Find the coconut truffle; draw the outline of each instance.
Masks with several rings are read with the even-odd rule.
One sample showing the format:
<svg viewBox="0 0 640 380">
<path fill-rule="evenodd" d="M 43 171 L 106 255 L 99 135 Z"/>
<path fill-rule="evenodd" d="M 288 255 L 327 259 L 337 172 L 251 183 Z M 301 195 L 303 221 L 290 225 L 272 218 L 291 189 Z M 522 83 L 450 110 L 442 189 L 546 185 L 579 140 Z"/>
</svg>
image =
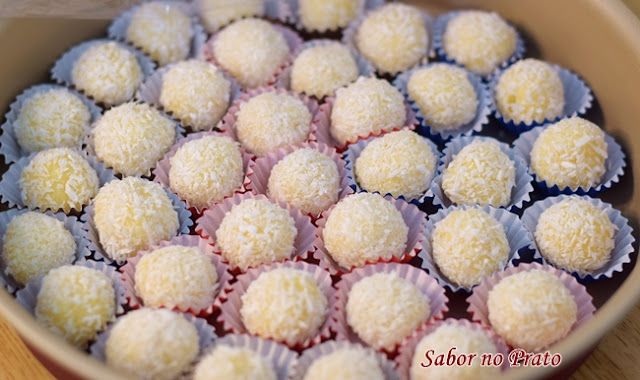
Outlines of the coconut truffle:
<svg viewBox="0 0 640 380">
<path fill-rule="evenodd" d="M 266 85 L 274 79 L 274 75 L 287 60 L 290 53 L 288 44 L 283 35 L 271 24 L 266 21 L 257 19 L 245 19 L 234 22 L 218 33 L 213 42 L 213 53 L 215 58 L 225 70 L 231 74 L 243 87 L 252 88 Z"/>
<path fill-rule="evenodd" d="M 330 158 L 316 150 L 309 148 L 301 148 L 287 155 L 272 168 L 269 178 L 267 192 L 268 196 L 274 198 L 279 201 L 284 202 L 300 210 L 305 214 L 318 215 L 338 201 L 341 189 L 340 184 L 341 180 L 336 163 Z"/>
<path fill-rule="evenodd" d="M 146 103 L 135 103 L 131 102 L 109 109 L 94 125 L 92 131 L 92 140 L 96 156 L 108 166 L 113 168 L 115 172 L 127 176 L 135 176 L 148 175 L 150 171 L 170 148 L 176 139 L 176 130 L 174 122 Z"/>
<path fill-rule="evenodd" d="M 489 292 L 487 304 L 490 322 L 495 331 L 511 346 L 529 351 L 539 351 L 567 335 L 577 319 L 577 305 L 574 297 L 556 275 L 540 270 L 532 270 L 517 273 L 504 278 Z"/>
<path fill-rule="evenodd" d="M 325 96 L 333 96 L 336 90 L 349 84 L 357 79 L 359 74 L 359 70 L 356 62 L 349 49 L 345 46 L 337 42 L 315 46 L 305 49 L 297 55 L 292 65 L 291 72 L 291 89 L 300 93 L 305 93 L 310 96 L 314 96 L 319 99 Z"/>
<path fill-rule="evenodd" d="M 161 92 L 159 101 L 166 111 L 170 112 L 185 124 L 191 126 L 194 131 L 210 130 L 221 120 L 229 105 L 231 94 L 231 84 L 215 66 L 207 62 L 194 60 L 188 60 L 176 64 L 163 75 Z"/>
<path fill-rule="evenodd" d="M 251 283 L 242 297 L 242 305 L 240 309 L 242 320 L 249 333 L 257 335 L 265 339 L 269 338 L 274 340 L 301 343 L 317 335 L 325 321 L 329 311 L 328 306 L 328 300 L 310 273 L 305 271 L 289 268 L 278 268 L 261 274 Z"/>
<path fill-rule="evenodd" d="M 80 147 L 84 133 L 90 128 L 91 116 L 90 111 L 80 98 L 66 88 L 56 88 L 39 91 L 31 95 L 23 102 L 17 118 L 13 124 L 13 128 L 19 144 L 21 148 L 28 152 L 36 152 L 51 148 L 64 147 Z"/>
<path fill-rule="evenodd" d="M 181 315 L 166 309 L 160 309 L 156 310 L 145 308 L 130 312 L 118 319 L 111 330 L 105 346 L 105 356 L 108 365 L 139 379 L 176 379 L 196 358 L 199 351 L 199 339 L 197 329 Z"/>
<path fill-rule="evenodd" d="M 186 200 L 193 206 L 200 208 L 210 207 L 215 203 L 227 197 L 231 196 L 242 187 L 244 176 L 243 159 L 237 143 L 228 138 L 217 136 L 204 136 L 183 144 L 170 159 L 169 181 L 171 190 L 177 193 L 181 198 Z"/>
<path fill-rule="evenodd" d="M 202 23 L 208 32 L 212 33 L 224 26 L 235 20 L 247 17 L 261 16 L 264 12 L 264 7 L 263 0 L 244 0 L 240 1 L 234 0 L 199 0 L 199 11 Z"/>
<path fill-rule="evenodd" d="M 139 63 L 133 53 L 115 42 L 102 42 L 91 45 L 74 63 L 71 74 L 72 84 L 78 89 L 83 91 L 97 101 L 108 105 L 117 105 L 131 99 L 143 79 L 143 73 Z"/>
<path fill-rule="evenodd" d="M 315 30 L 319 31 L 334 30 L 346 27 L 350 21 L 354 19 L 362 8 L 364 0 L 298 0 L 298 12 L 301 24 L 306 30 Z"/>
<path fill-rule="evenodd" d="M 355 161 L 354 169 L 357 182 L 364 189 L 371 192 L 377 191 L 383 194 L 389 193 L 396 197 L 402 196 L 409 200 L 420 198 L 429 187 L 435 172 L 438 158 L 427 141 L 416 133 L 407 130 L 403 130 L 384 135 L 369 142 Z"/>
<path fill-rule="evenodd" d="M 503 268 L 508 262 L 510 248 L 503 225 L 490 215 L 480 209 L 453 210 L 443 219 L 435 224 L 432 236 L 432 253 L 434 261 L 443 274 L 454 283 L 469 289 L 493 273 Z"/>
<path fill-rule="evenodd" d="M 575 191 L 580 187 L 587 189 L 597 185 L 606 170 L 606 161 L 608 157 L 607 144 L 604 139 L 604 132 L 596 125 L 589 121 L 579 117 L 572 117 L 558 122 L 545 128 L 535 141 L 531 151 L 531 169 L 539 181 L 546 181 L 549 186 L 557 185 L 561 189 L 568 187 Z"/>
<path fill-rule="evenodd" d="M 516 48 L 517 38 L 516 30 L 507 23 L 496 13 L 474 10 L 472 11 L 462 11 L 448 22 L 442 38 L 443 48 L 448 57 L 463 65 L 468 69 L 484 77 L 490 74 L 513 54 Z"/>
<path fill-rule="evenodd" d="M 277 375 L 270 362 L 256 352 L 248 348 L 235 347 L 231 347 L 224 345 L 216 345 L 214 349 L 202 359 L 200 360 L 195 369 L 194 380 L 204 380 L 217 379 L 238 380 L 253 379 L 276 380 L 278 379 Z"/>
<path fill-rule="evenodd" d="M 349 292 L 346 307 L 347 322 L 360 339 L 375 349 L 382 349 L 390 351 L 413 331 L 425 323 L 429 319 L 430 313 L 429 299 L 416 285 L 394 273 L 378 273 L 362 279 L 355 283 Z"/>
<path fill-rule="evenodd" d="M 95 226 L 99 234 L 100 243 L 110 258 L 119 262 L 136 254 L 138 250 L 146 249 L 151 245 L 163 240 L 168 240 L 175 235 L 179 227 L 178 214 L 174 209 L 170 198 L 159 184 L 146 180 L 134 177 L 128 177 L 122 180 L 113 180 L 101 188 L 93 202 Z"/>
<path fill-rule="evenodd" d="M 407 87 L 409 96 L 416 104 L 425 120 L 426 124 L 435 129 L 455 129 L 469 123 L 475 118 L 479 101 L 475 90 L 464 69 L 449 64 L 437 64 L 417 70 L 411 75 Z"/>
<path fill-rule="evenodd" d="M 504 71 L 498 80 L 495 90 L 495 102 L 500 113 L 506 118 L 518 123 L 530 124 L 534 122 L 541 123 L 546 119 L 551 120 L 561 116 L 565 105 L 564 90 L 563 85 L 557 72 L 550 64 L 536 59 L 528 58 L 517 62 Z"/>
<path fill-rule="evenodd" d="M 363 20 L 356 33 L 355 40 L 356 45 L 361 54 L 370 61 L 379 71 L 394 74 L 407 69 L 418 64 L 422 59 L 426 57 L 429 43 L 429 33 L 425 25 L 422 15 L 418 9 L 404 4 L 395 3 L 385 5 L 370 13 Z"/>
<path fill-rule="evenodd" d="M 51 270 L 66 264 L 71 264 L 75 258 L 77 245 L 71 233 L 65 228 L 63 223 L 53 217 L 35 212 L 26 212 L 15 217 L 8 223 L 2 243 L 2 259 L 6 269 L 6 273 L 10 275 L 20 284 L 25 284 L 34 281 Z"/>
<path fill-rule="evenodd" d="M 97 335 L 115 315 L 116 303 L 116 297 L 111 279 L 99 270 L 80 266 L 71 266 L 67 265 L 50 271 L 43 279 L 41 287 L 37 295 L 35 311 L 36 319 L 47 328 L 77 347 L 85 348 L 88 342 L 95 339 Z"/>
<path fill-rule="evenodd" d="M 312 115 L 307 106 L 299 99 L 288 94 L 279 94 L 275 92 L 265 92 L 250 99 L 240 104 L 236 117 L 235 127 L 238 139 L 245 148 L 251 153 L 262 156 L 279 148 L 301 143 L 307 140 L 311 129 Z"/>
<path fill-rule="evenodd" d="M 234 205 L 230 211 L 226 213 L 216 232 L 216 244 L 224 259 L 229 261 L 231 267 L 238 267 L 244 271 L 248 268 L 283 260 L 291 257 L 294 252 L 294 245 L 297 234 L 294 220 L 290 215 L 288 211 L 275 204 L 265 200 L 253 199 L 245 199 L 240 204 Z"/>
<path fill-rule="evenodd" d="M 25 205 L 30 208 L 50 209 L 54 211 L 61 209 L 66 213 L 72 209 L 81 210 L 83 206 L 88 204 L 98 191 L 99 185 L 99 180 L 96 172 L 82 155 L 78 152 L 69 148 L 53 148 L 36 154 L 22 171 L 20 176 L 19 185 L 21 193 L 21 198 Z"/>
<path fill-rule="evenodd" d="M 176 307 L 182 310 L 190 309 L 196 312 L 207 308 L 212 305 L 218 289 L 218 277 L 214 266 L 210 258 L 203 254 L 198 248 L 175 245 L 171 245 L 153 251 L 142 256 L 135 269 L 135 290 L 142 300 L 145 306 L 157 308 L 164 307 L 171 309 Z"/>
<path fill-rule="evenodd" d="M 444 171 L 442 177 L 442 188 L 446 196 L 454 203 L 460 205 L 471 205 L 478 204 L 483 206 L 490 205 L 496 207 L 507 206 L 511 200 L 511 191 L 515 184 L 515 164 L 500 148 L 497 142 L 489 141 L 475 140 L 460 150 Z"/>
<path fill-rule="evenodd" d="M 535 237 L 537 245 L 544 258 L 556 266 L 571 272 L 576 272 L 584 274 L 600 269 L 609 261 L 615 244 L 614 236 L 616 227 L 610 220 L 607 213 L 583 198 L 571 197 L 549 207 L 539 217 L 535 232 Z"/>
<path fill-rule="evenodd" d="M 341 144 L 356 141 L 358 137 L 365 137 L 405 126 L 406 120 L 406 109 L 403 95 L 386 80 L 381 79 L 360 77 L 356 82 L 336 91 L 336 96 L 331 115 L 331 123 L 330 130 L 332 137 Z"/>
<path fill-rule="evenodd" d="M 364 266 L 368 262 L 374 262 L 380 260 L 389 260 L 394 256 L 401 257 L 405 251 L 409 230 L 404 221 L 402 215 L 394 205 L 376 193 L 359 193 L 348 196 L 336 204 L 326 221 L 325 227 L 322 233 L 325 247 L 333 259 L 342 267 L 347 269 Z"/>
<path fill-rule="evenodd" d="M 354 380 L 366 379 L 371 380 L 384 380 L 385 376 L 375 356 L 374 356 L 362 348 L 356 347 L 345 347 L 321 356 L 313 361 L 307 370 L 303 380 L 322 380 L 331 379 Z"/>
</svg>

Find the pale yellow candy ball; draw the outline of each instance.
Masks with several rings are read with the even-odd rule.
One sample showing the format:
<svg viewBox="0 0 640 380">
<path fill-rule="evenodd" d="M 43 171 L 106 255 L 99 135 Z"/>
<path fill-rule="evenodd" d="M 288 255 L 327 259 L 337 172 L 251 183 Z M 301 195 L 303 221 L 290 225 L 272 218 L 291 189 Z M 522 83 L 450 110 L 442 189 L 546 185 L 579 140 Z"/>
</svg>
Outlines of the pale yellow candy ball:
<svg viewBox="0 0 640 380">
<path fill-rule="evenodd" d="M 298 0 L 300 22 L 302 23 L 303 27 L 309 30 L 326 31 L 346 27 L 350 21 L 354 19 L 362 8 L 364 0 Z"/>
<path fill-rule="evenodd" d="M 231 22 L 241 18 L 250 17 L 262 16 L 265 8 L 263 0 L 199 0 L 199 11 L 202 23 L 208 32 L 212 33 Z"/>
<path fill-rule="evenodd" d="M 248 348 L 238 347 L 233 347 L 222 345 L 216 345 L 214 349 L 200 360 L 195 369 L 194 380 L 226 379 L 227 380 L 248 380 L 252 379 L 275 380 L 278 378 L 272 364 L 267 359 L 256 352 Z"/>
<path fill-rule="evenodd" d="M 384 380 L 385 376 L 375 356 L 361 347 L 344 347 L 319 357 L 309 366 L 304 376 L 303 380 L 320 380 L 331 379 L 354 380 L 366 379 L 369 380 Z"/>
<path fill-rule="evenodd" d="M 330 96 L 334 94 L 336 90 L 349 84 L 358 78 L 359 71 L 355 59 L 347 47 L 339 43 L 335 42 L 329 44 L 316 46 L 305 49 L 296 57 L 292 65 L 291 72 L 291 89 L 300 93 L 305 93 L 310 96 L 314 96 L 319 99 L 325 96 Z"/>
</svg>

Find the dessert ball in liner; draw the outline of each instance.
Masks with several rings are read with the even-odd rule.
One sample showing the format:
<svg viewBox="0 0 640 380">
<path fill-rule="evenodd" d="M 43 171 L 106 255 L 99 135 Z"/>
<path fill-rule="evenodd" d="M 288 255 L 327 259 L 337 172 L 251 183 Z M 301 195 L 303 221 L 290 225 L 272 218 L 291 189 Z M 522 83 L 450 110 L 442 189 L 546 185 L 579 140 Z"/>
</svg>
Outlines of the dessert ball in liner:
<svg viewBox="0 0 640 380">
<path fill-rule="evenodd" d="M 208 33 L 215 33 L 221 28 L 232 22 L 242 18 L 261 17 L 282 22 L 286 22 L 291 16 L 291 10 L 288 2 L 284 0 L 246 0 L 242 1 L 230 0 L 195 0 L 193 4 L 200 17 L 200 21 Z"/>
<path fill-rule="evenodd" d="M 339 31 L 347 27 L 349 23 L 359 17 L 363 12 L 377 8 L 384 4 L 384 0 L 332 0 L 328 1 L 322 0 L 288 0 L 291 10 L 290 22 L 294 24 L 297 30 L 326 34 Z"/>
</svg>

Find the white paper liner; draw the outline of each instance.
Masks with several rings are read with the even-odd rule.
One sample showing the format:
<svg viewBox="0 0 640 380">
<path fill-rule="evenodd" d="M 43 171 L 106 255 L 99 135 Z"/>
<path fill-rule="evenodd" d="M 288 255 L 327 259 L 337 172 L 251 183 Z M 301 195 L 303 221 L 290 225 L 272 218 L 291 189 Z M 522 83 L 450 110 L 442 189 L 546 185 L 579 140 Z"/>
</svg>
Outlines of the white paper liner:
<svg viewBox="0 0 640 380">
<path fill-rule="evenodd" d="M 158 163 L 152 172 L 153 176 L 153 181 L 159 183 L 166 189 L 173 192 L 170 186 L 170 181 L 169 172 L 171 167 L 170 160 L 176 153 L 178 149 L 188 142 L 207 136 L 216 136 L 228 138 L 230 137 L 220 132 L 210 132 L 202 132 L 192 133 L 180 140 L 175 144 L 172 147 Z M 243 161 L 243 167 L 245 175 L 244 181 L 241 187 L 236 190 L 234 194 L 245 192 L 248 182 L 246 175 L 251 169 L 254 164 L 253 155 L 249 154 L 240 145 L 239 148 Z M 195 215 L 199 215 L 206 209 L 214 206 L 204 207 L 197 207 L 185 199 L 181 200 L 185 202 L 187 209 L 191 210 Z"/>
<path fill-rule="evenodd" d="M 282 342 L 293 350 L 301 350 L 317 344 L 330 338 L 331 332 L 329 328 L 330 322 L 330 315 L 335 306 L 334 290 L 330 274 L 318 266 L 299 261 L 296 262 L 288 261 L 281 263 L 275 263 L 267 266 L 263 265 L 257 268 L 251 268 L 245 273 L 238 275 L 235 282 L 224 292 L 220 296 L 216 302 L 220 303 L 221 313 L 217 320 L 221 324 L 224 331 L 236 334 L 249 334 L 242 321 L 240 311 L 242 304 L 241 298 L 246 292 L 251 283 L 263 273 L 279 268 L 290 268 L 304 271 L 310 273 L 316 282 L 328 301 L 327 316 L 325 322 L 320 328 L 319 332 L 312 338 L 308 338 L 304 342 L 286 341 Z M 268 337 L 262 337 L 266 339 L 272 339 Z"/>
<path fill-rule="evenodd" d="M 459 210 L 478 209 L 483 211 L 492 217 L 503 226 L 510 248 L 508 259 L 504 266 L 498 270 L 502 270 L 519 262 L 521 250 L 526 249 L 533 243 L 528 231 L 523 223 L 517 215 L 502 208 L 496 208 L 489 206 L 482 207 L 477 205 L 473 206 L 461 205 L 463 206 L 454 206 L 439 210 L 436 214 L 430 215 L 426 223 L 425 237 L 423 243 L 423 250 L 418 253 L 418 257 L 422 260 L 421 267 L 426 270 L 443 286 L 448 288 L 455 292 L 462 290 L 469 292 L 470 288 L 456 283 L 447 278 L 440 270 L 433 257 L 432 250 L 432 241 L 434 229 L 436 224 L 446 218 L 452 211 Z"/>
<path fill-rule="evenodd" d="M 235 18 L 224 24 L 213 24 L 213 20 L 209 20 L 208 23 L 203 21 L 202 23 L 209 33 L 215 33 L 221 28 L 242 18 L 259 17 L 266 17 L 267 19 L 279 21 L 283 23 L 287 22 L 291 17 L 291 10 L 289 4 L 286 0 L 262 0 L 264 6 L 261 12 L 253 16 Z M 197 13 L 200 14 L 200 19 L 203 20 L 205 19 L 202 0 L 194 0 L 194 6 Z M 209 11 L 215 12 L 215 9 Z M 205 25 L 210 24 L 210 27 Z"/>
<path fill-rule="evenodd" d="M 530 194 L 534 189 L 531 183 L 532 178 L 528 171 L 527 166 L 522 157 L 513 149 L 506 144 L 490 137 L 480 136 L 460 136 L 449 141 L 444 148 L 441 163 L 439 167 L 439 173 L 432 182 L 428 195 L 433 197 L 433 204 L 440 207 L 450 207 L 453 203 L 445 194 L 441 187 L 442 181 L 442 174 L 457 154 L 467 145 L 476 140 L 483 141 L 493 141 L 498 143 L 501 151 L 506 154 L 515 165 L 515 184 L 511 191 L 510 202 L 506 208 L 511 211 L 521 209 L 525 203 L 531 201 Z"/>
<path fill-rule="evenodd" d="M 444 143 L 453 137 L 462 136 L 467 136 L 481 131 L 484 125 L 488 123 L 491 112 L 491 97 L 487 85 L 483 82 L 481 77 L 467 70 L 467 77 L 474 89 L 478 100 L 478 104 L 474 119 L 465 124 L 453 129 L 445 129 L 433 128 L 428 125 L 418 106 L 408 93 L 408 84 L 411 77 L 418 70 L 438 65 L 450 65 L 446 63 L 430 63 L 430 64 L 418 66 L 412 69 L 402 73 L 393 81 L 393 85 L 401 91 L 413 109 L 420 124 L 417 129 L 418 133 L 426 136 L 438 143 Z"/>
<path fill-rule="evenodd" d="M 387 380 L 400 380 L 401 378 L 395 368 L 395 363 L 389 360 L 385 355 L 375 351 L 371 348 L 360 344 L 343 341 L 327 341 L 303 351 L 292 371 L 291 376 L 286 380 L 303 380 L 309 368 L 317 359 L 343 349 L 358 349 L 366 352 L 368 356 L 374 357 Z"/>
<path fill-rule="evenodd" d="M 332 310 L 330 327 L 336 334 L 336 340 L 346 340 L 368 346 L 368 344 L 361 340 L 348 324 L 346 307 L 348 300 L 348 296 L 353 286 L 362 279 L 380 273 L 395 273 L 401 278 L 414 284 L 429 299 L 430 317 L 419 327 L 423 327 L 430 323 L 442 319 L 449 310 L 447 305 L 448 301 L 444 288 L 432 277 L 423 270 L 407 264 L 395 263 L 377 263 L 359 268 L 355 268 L 351 271 L 342 275 L 340 281 L 336 284 L 335 301 L 335 306 Z M 384 352 L 391 357 L 395 355 L 399 346 L 402 342 L 398 340 L 391 351 L 382 347 L 379 351 Z"/>
<path fill-rule="evenodd" d="M 605 171 L 597 185 L 586 189 L 579 187 L 573 191 L 569 186 L 561 189 L 556 185 L 551 185 L 544 181 L 539 181 L 536 175 L 531 169 L 530 165 L 531 159 L 531 151 L 537 139 L 542 132 L 548 125 L 536 127 L 529 131 L 522 133 L 513 143 L 514 150 L 524 159 L 524 163 L 528 166 L 530 173 L 537 188 L 547 195 L 572 194 L 595 196 L 599 193 L 609 188 L 619 181 L 621 176 L 624 174 L 624 169 L 626 165 L 625 156 L 620 145 L 608 134 L 604 132 L 604 139 L 607 145 L 607 157 L 605 163 Z"/>
<path fill-rule="evenodd" d="M 366 139 L 361 140 L 349 145 L 347 149 L 344 153 L 344 158 L 346 163 L 347 177 L 349 181 L 348 185 L 357 193 L 362 192 L 367 192 L 367 190 L 361 188 L 356 180 L 355 171 L 355 163 L 360 156 L 360 155 L 369 143 L 380 136 L 372 136 Z M 426 195 L 430 186 L 428 186 L 424 193 L 419 198 L 408 199 L 403 195 L 396 197 L 389 193 L 383 194 L 384 196 L 389 195 L 396 199 L 400 199 L 415 204 L 419 206 L 427 201 L 428 197 Z M 431 182 L 437 173 L 437 168 L 440 158 L 440 153 L 436 145 L 431 140 L 423 137 L 436 157 L 436 164 L 434 172 L 432 174 Z M 372 191 L 375 192 L 382 194 L 378 191 Z M 402 146 L 397 148 L 402 149 Z"/>
<path fill-rule="evenodd" d="M 315 238 L 314 234 L 315 228 L 311 221 L 310 217 L 302 214 L 299 210 L 289 207 L 285 204 L 272 200 L 261 194 L 257 195 L 249 192 L 250 193 L 236 194 L 232 197 L 224 199 L 222 202 L 205 211 L 201 217 L 196 220 L 196 224 L 195 231 L 213 244 L 213 248 L 215 252 L 221 254 L 221 249 L 217 244 L 216 233 L 225 216 L 234 206 L 239 204 L 248 199 L 253 199 L 267 201 L 275 204 L 287 210 L 294 221 L 297 233 L 294 243 L 294 250 L 291 256 L 283 261 L 305 261 L 311 256 L 315 250 L 314 242 Z M 235 274 L 244 272 L 238 267 L 230 267 L 231 271 Z M 222 262 L 229 264 L 223 257 Z"/>
<path fill-rule="evenodd" d="M 581 280 L 587 282 L 604 278 L 611 278 L 615 272 L 622 272 L 624 264 L 631 262 L 630 255 L 633 251 L 632 245 L 635 240 L 632 234 L 632 229 L 629 225 L 628 221 L 621 213 L 610 204 L 603 202 L 599 199 L 587 196 L 565 195 L 561 195 L 553 197 L 549 197 L 534 203 L 523 211 L 522 221 L 530 233 L 531 247 L 535 249 L 534 259 L 540 259 L 543 263 L 555 266 L 544 258 L 535 240 L 535 232 L 540 215 L 547 209 L 552 206 L 572 197 L 582 199 L 588 201 L 589 203 L 606 212 L 609 219 L 615 226 L 614 240 L 615 244 L 611 254 L 610 260 L 600 269 L 586 273 L 571 272 L 566 271 Z"/>
</svg>

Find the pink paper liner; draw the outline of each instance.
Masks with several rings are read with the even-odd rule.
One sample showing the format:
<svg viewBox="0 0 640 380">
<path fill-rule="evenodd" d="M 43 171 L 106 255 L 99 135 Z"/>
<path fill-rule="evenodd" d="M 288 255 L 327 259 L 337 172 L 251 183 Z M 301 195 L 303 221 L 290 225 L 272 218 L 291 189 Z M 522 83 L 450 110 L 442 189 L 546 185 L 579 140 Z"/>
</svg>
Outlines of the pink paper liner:
<svg viewBox="0 0 640 380">
<path fill-rule="evenodd" d="M 362 279 L 380 273 L 395 273 L 401 278 L 409 281 L 421 290 L 424 295 L 429 299 L 430 315 L 427 321 L 423 323 L 422 327 L 437 320 L 441 320 L 449 310 L 447 305 L 448 301 L 444 288 L 432 277 L 424 271 L 408 264 L 396 263 L 376 263 L 359 268 L 355 268 L 351 271 L 342 275 L 340 281 L 336 284 L 335 299 L 335 306 L 331 310 L 330 318 L 331 322 L 330 327 L 336 334 L 336 340 L 346 340 L 368 346 L 368 344 L 361 340 L 347 323 L 346 307 L 349 293 L 354 285 Z M 378 350 L 383 352 L 390 358 L 397 356 L 398 348 L 402 342 L 398 341 L 392 350 L 382 348 Z"/>
<path fill-rule="evenodd" d="M 136 290 L 135 285 L 135 272 L 138 264 L 142 257 L 160 248 L 172 245 L 178 245 L 188 247 L 195 247 L 204 255 L 208 257 L 215 268 L 218 279 L 217 283 L 216 296 L 225 288 L 229 286 L 232 276 L 228 269 L 228 265 L 222 262 L 221 257 L 213 252 L 213 248 L 206 239 L 196 235 L 179 235 L 167 241 L 163 241 L 153 245 L 146 250 L 137 252 L 137 255 L 128 259 L 126 264 L 120 268 L 125 285 L 125 296 L 128 302 L 128 306 L 133 309 L 144 306 L 144 302 Z M 171 309 L 184 313 L 190 313 L 196 316 L 205 318 L 213 314 L 215 310 L 214 306 L 215 296 L 211 305 L 203 309 L 194 309 L 190 308 L 184 309 L 176 306 Z"/>
<path fill-rule="evenodd" d="M 230 138 L 223 133 L 210 131 L 208 132 L 202 132 L 192 133 L 175 143 L 158 163 L 152 172 L 153 177 L 153 181 L 158 183 L 171 192 L 169 173 L 170 169 L 170 159 L 175 155 L 179 148 L 188 142 L 207 136 L 214 136 Z M 245 178 L 242 186 L 235 191 L 235 194 L 240 193 L 244 193 L 248 184 L 248 180 L 246 175 L 251 169 L 254 164 L 253 155 L 249 154 L 242 146 L 238 146 L 242 156 Z M 207 208 L 215 206 L 210 204 L 209 207 L 198 207 L 192 204 L 187 200 L 182 198 L 178 195 L 185 204 L 187 208 L 196 216 L 201 215 Z"/>
<path fill-rule="evenodd" d="M 338 198 L 339 200 L 354 192 L 349 185 L 349 179 L 347 176 L 346 164 L 341 155 L 333 148 L 321 143 L 311 142 L 279 149 L 255 160 L 255 164 L 248 170 L 245 180 L 248 184 L 245 188 L 255 194 L 262 194 L 267 195 L 269 177 L 274 166 L 287 155 L 298 149 L 305 148 L 310 148 L 318 151 L 333 160 L 337 166 L 340 179 L 340 192 Z M 314 220 L 320 215 L 307 214 Z M 284 202 L 292 208 L 288 203 Z"/>
<path fill-rule="evenodd" d="M 525 263 L 515 267 L 506 268 L 504 271 L 496 272 L 490 277 L 485 279 L 477 286 L 473 290 L 472 294 L 466 300 L 469 305 L 467 310 L 472 316 L 472 320 L 479 322 L 486 326 L 490 326 L 487 302 L 490 291 L 503 279 L 516 273 L 534 270 L 542 270 L 557 276 L 560 280 L 567 288 L 573 296 L 578 307 L 577 318 L 569 334 L 590 319 L 596 310 L 592 302 L 592 298 L 582 284 L 578 283 L 575 278 L 563 271 L 555 268 L 549 265 L 544 265 L 537 263 Z"/>
<path fill-rule="evenodd" d="M 394 255 L 390 260 L 386 261 L 380 258 L 374 262 L 367 262 L 367 264 L 382 263 L 406 263 L 416 256 L 418 252 L 423 249 L 423 243 L 425 228 L 426 214 L 415 205 L 402 200 L 396 200 L 392 196 L 388 195 L 383 197 L 395 206 L 401 214 L 406 225 L 409 229 L 405 251 L 400 257 Z M 323 236 L 323 232 L 328 218 L 336 205 L 335 205 L 322 213 L 319 219 L 316 220 L 315 239 L 314 244 L 316 248 L 313 258 L 319 261 L 319 266 L 324 269 L 329 271 L 332 275 L 339 275 L 349 272 L 350 268 L 344 268 L 335 262 L 324 245 Z"/>
<path fill-rule="evenodd" d="M 221 324 L 224 331 L 236 334 L 249 334 L 242 321 L 240 310 L 242 303 L 241 297 L 245 294 L 249 285 L 263 273 L 274 269 L 283 268 L 290 268 L 304 271 L 310 273 L 327 299 L 328 303 L 328 314 L 326 319 L 318 334 L 315 337 L 306 339 L 304 342 L 292 342 L 286 341 L 281 343 L 286 344 L 289 348 L 296 351 L 300 351 L 329 339 L 331 337 L 330 324 L 330 316 L 331 312 L 335 307 L 334 290 L 330 274 L 318 266 L 299 261 L 296 262 L 289 261 L 282 263 L 275 263 L 267 266 L 263 265 L 257 268 L 250 268 L 246 273 L 238 275 L 235 282 L 227 289 L 222 293 L 216 302 L 220 303 L 221 315 L 217 318 L 217 322 Z M 262 337 L 266 339 L 272 339 L 268 337 Z"/>
<path fill-rule="evenodd" d="M 221 251 L 217 244 L 216 237 L 216 233 L 225 216 L 234 206 L 239 204 L 248 199 L 252 199 L 268 201 L 277 205 L 287 210 L 290 216 L 294 219 L 296 228 L 298 232 L 294 244 L 294 252 L 290 258 L 284 260 L 285 262 L 290 260 L 297 261 L 306 261 L 311 256 L 315 250 L 314 241 L 314 227 L 309 216 L 302 214 L 299 210 L 288 207 L 284 204 L 268 198 L 265 195 L 249 193 L 235 194 L 232 198 L 227 198 L 210 209 L 206 210 L 201 217 L 196 220 L 195 232 L 212 243 L 214 252 L 221 255 Z M 231 273 L 237 275 L 244 272 L 238 267 L 230 268 Z M 221 261 L 228 265 L 230 264 L 221 256 Z"/>
<path fill-rule="evenodd" d="M 303 380 L 310 366 L 318 359 L 339 350 L 348 348 L 353 349 L 359 349 L 365 351 L 370 356 L 374 357 L 387 380 L 398 380 L 402 379 L 396 369 L 396 364 L 388 359 L 385 355 L 375 351 L 369 347 L 354 343 L 343 341 L 326 341 L 304 351 L 299 358 L 290 376 L 287 380 Z"/>
<path fill-rule="evenodd" d="M 218 24 L 210 28 L 206 27 L 204 28 L 210 33 L 215 33 L 220 29 L 240 19 L 258 17 L 264 17 L 271 20 L 276 20 L 285 23 L 291 16 L 291 12 L 290 5 L 287 0 L 262 0 L 264 6 L 261 12 L 255 15 L 235 18 L 222 25 Z M 194 0 L 194 6 L 196 11 L 200 14 L 202 13 L 202 0 Z M 200 19 L 205 19 L 201 15 Z M 204 21 L 202 24 L 205 25 Z"/>
<path fill-rule="evenodd" d="M 399 349 L 399 354 L 395 360 L 398 365 L 398 371 L 404 379 L 410 379 L 410 370 L 417 345 L 423 338 L 433 332 L 438 328 L 445 325 L 464 327 L 484 333 L 487 337 L 495 346 L 498 352 L 506 358 L 510 350 L 504 342 L 490 327 L 484 326 L 478 323 L 471 322 L 465 319 L 458 319 L 448 318 L 446 319 L 429 325 L 422 329 L 417 330 L 411 335 L 405 339 Z M 505 360 L 500 368 L 504 370 L 509 366 Z M 479 357 L 483 353 L 478 353 Z"/>
</svg>

